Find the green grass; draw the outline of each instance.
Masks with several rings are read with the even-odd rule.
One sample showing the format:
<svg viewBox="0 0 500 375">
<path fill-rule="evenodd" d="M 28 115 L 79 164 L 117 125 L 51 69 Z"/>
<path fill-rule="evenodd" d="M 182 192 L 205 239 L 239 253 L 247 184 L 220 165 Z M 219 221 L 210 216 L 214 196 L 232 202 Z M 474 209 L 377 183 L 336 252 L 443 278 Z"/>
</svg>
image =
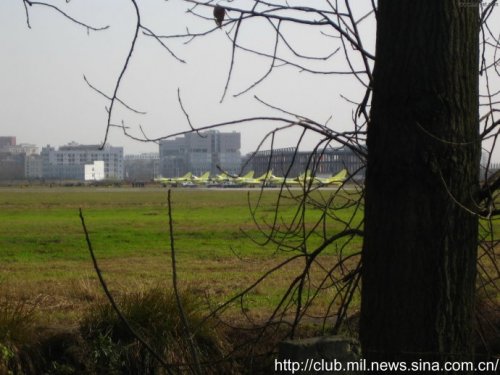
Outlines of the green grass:
<svg viewBox="0 0 500 375">
<path fill-rule="evenodd" d="M 110 193 L 95 191 L 57 192 L 27 192 L 2 194 L 0 218 L 0 246 L 3 250 L 0 256 L 0 260 L 10 262 L 16 261 L 33 262 L 62 259 L 67 260 L 80 260 L 89 258 L 78 213 L 79 207 L 83 209 L 91 237 L 100 256 L 106 258 L 118 257 L 134 253 L 141 256 L 167 249 L 168 245 L 168 228 L 165 192 L 116 192 Z M 207 205 L 202 203 L 206 196 L 198 197 L 181 191 L 176 198 L 179 203 L 175 209 L 175 225 L 179 232 L 178 239 L 189 238 L 193 248 L 200 249 L 200 242 L 215 237 L 220 241 L 232 232 L 237 231 L 237 227 L 228 228 L 230 222 L 238 225 L 242 221 L 235 222 L 235 218 L 241 216 L 241 210 Z M 207 215 L 211 219 L 211 224 L 205 223 Z M 197 207 L 196 200 L 201 201 Z"/>
<path fill-rule="evenodd" d="M 101 292 L 92 266 L 78 212 L 82 207 L 93 246 L 106 279 L 114 293 L 124 293 L 134 289 L 138 284 L 151 286 L 171 280 L 171 270 L 166 189 L 86 188 L 29 188 L 25 189 L 0 189 L 0 283 L 16 289 L 21 298 L 40 298 L 44 301 L 43 312 L 57 320 L 75 316 L 86 305 L 81 302 Z M 275 253 L 276 246 L 272 244 L 262 247 L 255 244 L 251 239 L 262 241 L 263 237 L 257 230 L 250 213 L 249 202 L 253 208 L 260 198 L 260 205 L 255 215 L 260 225 L 273 222 L 277 195 L 276 190 L 266 191 L 261 197 L 258 190 L 225 190 L 173 189 L 172 196 L 175 247 L 178 261 L 179 279 L 183 287 L 191 287 L 209 295 L 218 303 L 241 290 L 291 253 Z M 303 262 L 297 261 L 250 293 L 249 304 L 257 309 L 269 310 L 277 303 L 289 282 L 300 272 Z M 293 220 L 298 204 L 292 199 L 282 197 L 276 221 L 282 229 Z M 336 254 L 344 243 L 341 239 L 325 249 L 321 262 L 330 267 L 337 259 Z M 324 229 L 321 225 L 307 241 L 308 251 L 312 251 L 321 242 Z M 321 210 L 310 206 L 305 215 L 309 228 L 320 218 Z M 333 220 L 327 219 L 324 234 L 330 235 L 342 229 L 341 225 Z M 348 220 L 353 214 L 353 208 L 332 210 L 332 213 L 342 220 Z M 361 249 L 361 238 L 355 238 L 343 251 L 348 254 Z M 326 190 L 314 193 L 313 197 L 318 203 L 330 199 L 332 191 Z M 345 193 L 334 200 L 334 207 L 342 206 L 348 199 L 357 196 Z M 355 224 L 362 219 L 362 211 L 355 215 Z M 494 231 L 498 230 L 498 220 L 494 225 Z M 287 243 L 298 242 L 292 238 Z"/>
<path fill-rule="evenodd" d="M 11 307 L 37 307 L 29 310 L 28 328 L 36 320 L 36 326 L 73 326 L 96 313 L 96 306 L 113 318 L 92 265 L 79 216 L 79 208 L 83 209 L 86 223 L 101 270 L 113 295 L 126 310 L 128 302 L 147 290 L 170 292 L 172 275 L 166 189 L 86 188 L 30 188 L 26 189 L 0 189 L 0 316 L 0 371 L 8 359 L 16 359 L 17 347 L 5 338 L 6 326 L 12 332 L 31 334 L 30 330 L 23 331 L 12 318 Z M 265 238 L 257 229 L 249 209 L 260 202 L 254 216 L 262 228 L 275 221 L 281 230 L 292 224 L 298 209 L 297 200 L 283 197 L 276 214 L 277 191 L 237 190 L 173 189 L 172 206 L 179 287 L 205 302 L 207 296 L 213 308 L 247 287 L 268 270 L 297 252 L 276 251 L 276 244 L 258 246 L 253 240 L 261 241 Z M 263 321 L 278 303 L 294 278 L 303 270 L 304 260 L 299 259 L 282 268 L 248 293 L 243 300 L 229 307 L 223 317 L 231 323 L 242 323 L 243 317 L 241 311 L 257 321 Z M 350 199 L 357 198 L 356 194 L 345 192 L 336 197 L 329 211 L 330 216 L 306 241 L 308 252 L 312 252 L 323 239 L 342 230 L 341 221 L 353 220 L 353 228 L 362 221 L 362 209 L 355 213 L 354 207 L 339 209 Z M 319 260 L 321 266 L 313 264 L 309 286 L 317 287 L 328 271 L 336 262 L 345 240 L 338 240 L 324 250 Z M 334 294 L 334 288 L 324 288 L 308 310 L 314 317 L 323 315 Z M 307 230 L 320 220 L 323 211 L 310 204 L 304 214 Z M 361 239 L 357 236 L 342 251 L 345 256 L 361 249 Z M 310 196 L 316 202 L 327 202 L 333 191 L 323 190 Z M 96 345 L 112 346 L 116 344 L 105 335 L 98 335 Z M 483 257 L 481 271 L 494 270 L 489 257 Z M 287 244 L 297 244 L 300 237 L 287 239 Z M 498 232 L 499 221 L 494 221 L 493 232 Z M 354 295 L 354 305 L 359 305 L 359 295 Z M 346 265 L 353 268 L 354 261 Z"/>
<path fill-rule="evenodd" d="M 0 262 L 36 262 L 54 260 L 82 260 L 88 257 L 86 246 L 77 209 L 82 208 L 93 243 L 100 257 L 110 258 L 133 254 L 139 256 L 157 255 L 168 249 L 169 243 L 166 195 L 165 191 L 115 192 L 104 192 L 97 190 L 66 191 L 59 189 L 55 191 L 38 191 L 2 192 L 0 199 L 0 246 L 3 250 L 0 254 Z M 174 237 L 178 245 L 177 250 L 197 257 L 230 255 L 230 246 L 236 242 L 245 255 L 261 254 L 262 250 L 249 241 L 241 229 L 258 239 L 248 207 L 246 191 L 186 191 L 180 190 L 173 192 Z M 277 195 L 273 192 L 264 194 L 263 210 L 256 215 L 260 219 L 270 219 L 273 213 L 272 205 Z M 284 200 L 280 216 L 289 219 L 294 211 L 293 202 Z"/>
<path fill-rule="evenodd" d="M 21 297 L 41 297 L 45 302 L 41 312 L 55 320 L 73 319 L 85 306 L 82 302 L 101 292 L 91 262 L 79 216 L 79 209 L 82 208 L 93 247 L 110 288 L 117 294 L 126 293 L 139 285 L 156 285 L 171 279 L 171 267 L 168 226 L 167 194 L 165 189 L 34 188 L 30 189 L 0 189 L 0 283 L 16 289 Z M 255 216 L 260 224 L 271 223 L 274 219 L 277 191 L 266 191 L 261 197 L 258 190 L 246 191 L 183 189 L 173 189 L 172 196 L 175 247 L 177 255 L 179 278 L 184 287 L 192 287 L 220 302 L 242 289 L 290 254 L 275 254 L 276 245 L 260 247 L 251 240 L 264 240 L 254 224 L 248 202 L 254 207 L 259 198 L 261 200 Z M 295 262 L 285 271 L 274 277 L 250 294 L 249 305 L 267 310 L 276 304 L 288 283 L 300 270 L 303 263 Z M 296 212 L 297 206 L 295 200 L 283 198 L 277 216 L 277 222 L 283 229 L 284 223 L 290 223 Z M 320 218 L 321 210 L 309 208 L 305 217 L 309 227 Z M 342 227 L 330 219 L 326 224 L 327 233 L 333 233 Z M 322 241 L 320 236 L 311 236 L 307 243 L 311 250 Z M 359 249 L 361 240 L 356 239 L 349 245 L 348 252 Z M 335 213 L 345 220 L 352 213 L 352 208 Z M 324 252 L 332 258 L 340 242 L 331 246 Z M 329 192 L 314 195 L 318 201 L 328 199 Z M 327 265 L 333 261 L 326 257 Z"/>
<path fill-rule="evenodd" d="M 22 343 L 32 343 L 31 336 L 53 326 L 74 327 L 78 324 L 85 339 L 85 358 L 93 358 L 92 366 L 103 371 L 119 369 L 124 363 L 140 364 L 137 358 L 148 359 L 141 346 L 131 339 L 120 324 L 105 298 L 92 265 L 79 216 L 81 207 L 95 252 L 109 288 L 125 314 L 160 352 L 173 347 L 175 351 L 164 353 L 173 362 L 187 358 L 186 346 L 179 340 L 179 322 L 168 320 L 175 315 L 176 306 L 172 302 L 170 243 L 166 189 L 84 188 L 30 188 L 26 189 L 0 189 L 0 373 L 13 363 L 23 364 Z M 265 272 L 294 253 L 276 252 L 276 245 L 258 246 L 251 239 L 262 241 L 264 237 L 258 231 L 250 213 L 249 200 L 252 207 L 261 199 L 255 216 L 259 224 L 272 223 L 274 218 L 281 229 L 292 223 L 298 208 L 296 200 L 284 197 L 275 218 L 276 190 L 266 191 L 261 197 L 258 190 L 228 190 L 174 189 L 172 195 L 174 234 L 179 284 L 186 298 L 187 311 L 194 323 L 207 313 L 206 296 L 213 307 L 219 305 L 251 284 Z M 303 270 L 304 260 L 299 259 L 272 275 L 249 293 L 242 301 L 232 305 L 223 313 L 222 318 L 232 324 L 246 324 L 241 311 L 261 323 L 279 302 L 290 283 Z M 338 260 L 338 252 L 345 242 L 341 239 L 326 248 L 320 259 L 322 268 L 315 264 L 311 272 L 310 286 L 317 287 L 326 273 Z M 327 236 L 337 233 L 343 227 L 339 222 L 329 217 L 306 242 L 309 253 Z M 202 334 L 200 347 L 210 348 L 205 357 L 213 356 L 234 338 L 226 340 L 216 330 Z M 314 317 L 323 315 L 334 294 L 334 288 L 325 288 L 308 310 Z M 354 214 L 354 208 L 329 210 L 330 214 L 344 222 L 354 216 L 354 228 L 362 219 L 362 210 Z M 322 211 L 310 204 L 304 216 L 309 230 L 320 218 Z M 345 192 L 336 198 L 331 207 L 341 207 L 350 199 L 358 197 Z M 343 251 L 345 255 L 361 249 L 361 238 L 354 238 Z M 326 202 L 333 191 L 324 190 L 311 195 L 315 202 Z M 62 371 L 66 363 L 54 361 L 54 373 L 70 373 Z M 304 326 L 318 324 L 318 319 L 306 318 Z M 484 269 L 493 269 L 487 257 L 483 257 Z M 154 362 L 143 360 L 145 368 L 156 368 Z M 353 297 L 355 308 L 359 305 L 359 294 Z M 35 355 L 30 362 L 37 363 L 43 358 Z M 494 221 L 493 231 L 498 231 L 499 221 Z M 287 243 L 295 243 L 297 239 L 291 238 Z M 284 319 L 291 319 L 290 311 Z"/>
</svg>

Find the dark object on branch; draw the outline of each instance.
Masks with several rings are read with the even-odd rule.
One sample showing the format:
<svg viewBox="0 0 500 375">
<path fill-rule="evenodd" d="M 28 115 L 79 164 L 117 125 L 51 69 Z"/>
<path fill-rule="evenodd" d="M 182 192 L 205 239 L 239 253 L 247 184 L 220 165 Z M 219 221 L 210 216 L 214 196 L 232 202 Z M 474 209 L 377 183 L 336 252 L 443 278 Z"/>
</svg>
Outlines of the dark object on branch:
<svg viewBox="0 0 500 375">
<path fill-rule="evenodd" d="M 219 5 L 216 5 L 214 8 L 213 14 L 214 14 L 215 21 L 219 28 L 220 28 L 224 19 L 225 15 L 225 9 Z"/>
</svg>

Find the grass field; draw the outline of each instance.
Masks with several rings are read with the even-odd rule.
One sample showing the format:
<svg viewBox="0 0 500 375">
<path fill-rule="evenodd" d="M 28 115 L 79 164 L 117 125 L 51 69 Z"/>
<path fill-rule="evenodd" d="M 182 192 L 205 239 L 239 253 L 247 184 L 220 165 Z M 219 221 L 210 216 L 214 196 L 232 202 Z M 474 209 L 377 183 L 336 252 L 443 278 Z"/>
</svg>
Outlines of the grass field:
<svg viewBox="0 0 500 375">
<path fill-rule="evenodd" d="M 129 317 L 148 329 L 150 339 L 168 333 L 163 339 L 182 342 L 178 321 L 169 321 L 178 311 L 172 296 L 172 272 L 167 195 L 167 189 L 89 188 L 40 188 L 0 189 L 0 372 L 18 366 L 29 368 L 23 361 L 33 353 L 31 363 L 44 362 L 43 373 L 66 374 L 64 365 L 73 370 L 92 356 L 93 373 L 105 373 L 126 363 L 128 367 L 147 357 L 132 341 L 111 341 L 111 329 L 123 332 L 100 287 L 91 261 L 79 215 L 81 207 L 99 265 L 110 290 Z M 171 194 L 175 249 L 179 283 L 193 319 L 199 321 L 211 310 L 239 293 L 272 268 L 301 251 L 311 253 L 328 237 L 342 230 L 347 221 L 356 228 L 362 219 L 362 205 L 358 210 L 347 204 L 358 197 L 356 192 L 343 191 L 330 202 L 334 190 L 323 190 L 312 193 L 304 211 L 293 197 L 284 194 L 276 211 L 277 191 L 238 190 L 173 189 Z M 359 251 L 362 239 L 353 236 L 350 241 L 340 239 L 327 246 L 311 269 L 305 287 L 309 291 L 320 291 L 309 307 L 300 334 L 316 334 L 325 313 L 335 317 L 337 302 L 329 307 L 337 289 L 349 285 L 340 279 L 356 265 L 356 259 L 346 262 L 343 272 L 328 273 L 340 258 Z M 302 272 L 306 259 L 302 257 L 288 263 L 247 293 L 244 299 L 231 305 L 218 317 L 231 324 L 249 327 L 247 317 L 259 323 L 268 318 L 294 279 Z M 66 362 L 64 351 L 57 358 L 47 357 L 45 348 L 60 347 L 58 329 L 74 339 L 72 348 L 79 348 L 83 359 Z M 241 330 L 228 337 L 224 331 L 205 323 L 211 345 L 201 344 L 203 348 L 238 345 L 244 340 Z M 481 300 L 484 305 L 483 312 L 494 311 L 500 300 L 495 284 L 498 279 L 481 290 Z M 262 246 L 271 223 L 279 230 L 272 240 L 281 240 L 289 233 L 279 251 L 273 242 Z M 489 270 L 494 277 L 497 268 L 491 255 L 482 257 L 479 273 Z M 291 295 L 284 304 L 293 307 L 279 317 L 288 322 L 292 320 L 296 295 Z M 356 289 L 352 296 L 352 313 L 359 307 L 359 295 Z M 320 206 L 327 203 L 331 208 L 323 221 Z M 279 337 L 271 335 L 263 341 L 274 346 Z M 37 351 L 31 353 L 30 344 L 37 339 Z M 498 221 L 493 221 L 490 230 L 498 232 Z M 183 348 L 170 349 L 169 356 L 181 352 Z M 483 224 L 479 230 L 483 236 L 487 231 Z M 98 369 L 102 363 L 106 364 L 102 371 Z M 305 225 L 296 225 L 302 219 Z M 299 189 L 292 194 L 301 195 Z"/>
<path fill-rule="evenodd" d="M 40 314 L 47 323 L 70 323 L 79 317 L 89 303 L 102 296 L 91 262 L 78 212 L 82 208 L 92 243 L 105 277 L 112 291 L 117 294 L 161 284 L 170 287 L 171 272 L 166 189 L 37 188 L 33 189 L 4 189 L 0 191 L 0 281 L 3 292 L 15 298 L 38 301 Z M 260 209 L 254 214 L 261 225 L 274 219 L 277 191 L 269 191 L 260 196 L 258 191 L 177 189 L 172 191 L 172 203 L 175 247 L 178 264 L 178 277 L 183 288 L 190 288 L 210 297 L 214 303 L 219 303 L 241 290 L 289 254 L 275 252 L 276 245 L 258 246 L 253 240 L 261 241 L 265 238 L 257 230 L 250 213 L 249 201 L 255 204 L 260 198 Z M 271 309 L 278 300 L 290 281 L 301 269 L 304 261 L 295 261 L 250 293 L 246 307 L 257 316 Z M 296 212 L 296 201 L 282 198 L 278 218 L 279 225 L 291 222 Z M 324 262 L 331 265 L 337 259 L 335 245 L 325 250 Z M 306 212 L 306 221 L 311 225 L 318 220 L 321 211 L 311 209 Z M 333 232 L 341 227 L 332 220 L 316 232 Z M 322 241 L 319 234 L 307 240 L 307 245 L 312 247 Z M 348 253 L 360 248 L 360 240 L 355 238 L 348 248 Z M 345 220 L 352 214 L 352 208 L 335 213 Z M 330 193 L 318 193 L 317 200 L 327 200 Z"/>
</svg>

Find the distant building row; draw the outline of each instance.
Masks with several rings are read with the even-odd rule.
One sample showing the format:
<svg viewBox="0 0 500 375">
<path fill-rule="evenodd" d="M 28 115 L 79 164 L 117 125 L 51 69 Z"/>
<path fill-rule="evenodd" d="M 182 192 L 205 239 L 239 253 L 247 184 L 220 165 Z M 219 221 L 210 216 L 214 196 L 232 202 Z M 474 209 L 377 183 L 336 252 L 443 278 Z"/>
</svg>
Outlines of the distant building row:
<svg viewBox="0 0 500 375">
<path fill-rule="evenodd" d="M 250 154 L 242 158 L 240 150 L 241 146 L 241 134 L 237 132 L 221 132 L 212 130 L 205 132 L 194 132 L 172 139 L 164 140 L 159 143 L 159 153 L 124 156 L 123 147 L 113 147 L 106 144 L 102 149 L 97 145 L 81 145 L 73 142 L 58 149 L 49 145 L 43 147 L 39 154 L 37 146 L 29 144 L 16 144 L 16 137 L 0 137 L 0 180 L 42 179 L 47 180 L 116 180 L 149 181 L 157 177 L 178 177 L 190 172 L 196 176 L 208 172 L 213 176 L 224 171 L 234 175 L 253 169 L 258 176 L 272 169 L 276 176 L 296 176 L 308 169 L 315 170 L 317 175 L 331 175 L 345 168 L 351 173 L 363 170 L 363 162 L 353 150 L 347 148 L 325 149 L 319 152 L 298 151 L 294 148 L 275 149 Z M 357 175 L 362 178 L 363 171 Z"/>
<path fill-rule="evenodd" d="M 0 180 L 38 179 L 59 180 L 99 180 L 103 179 L 120 180 L 124 178 L 123 147 L 114 147 L 107 145 L 102 149 L 97 145 L 79 145 L 74 142 L 56 149 L 50 145 L 43 147 L 39 155 L 38 148 L 34 145 L 21 144 L 17 145 L 15 137 L 0 137 Z"/>
<path fill-rule="evenodd" d="M 263 174 L 272 169 L 276 176 L 296 176 L 308 169 L 314 170 L 317 175 L 330 175 L 335 174 L 345 168 L 357 178 L 363 178 L 364 172 L 364 163 L 356 151 L 345 147 L 335 149 L 331 148 L 320 150 L 315 153 L 308 151 L 299 151 L 294 148 L 287 148 L 261 151 L 241 157 L 240 150 L 241 141 L 239 132 L 226 133 L 215 131 L 201 133 L 192 133 L 170 140 L 161 141 L 159 146 L 160 152 L 160 174 L 164 177 L 179 177 L 189 172 L 198 176 L 208 171 L 213 176 L 224 171 L 233 174 L 245 173 L 251 169 L 258 175 Z"/>
<path fill-rule="evenodd" d="M 16 137 L 0 137 L 0 180 L 42 179 L 49 180 L 98 180 L 102 179 L 111 180 L 138 180 L 147 181 L 159 176 L 177 176 L 190 172 L 194 174 L 200 174 L 209 171 L 215 174 L 220 172 L 220 168 L 231 173 L 238 173 L 241 165 L 241 156 L 240 152 L 241 142 L 240 133 L 222 133 L 215 130 L 203 133 L 194 133 L 173 139 L 160 142 L 159 154 L 154 153 L 137 155 L 124 155 L 122 147 L 114 147 L 107 145 L 102 149 L 97 145 L 81 145 L 73 142 L 58 149 L 49 145 L 43 147 L 40 154 L 36 145 L 16 144 Z"/>
</svg>

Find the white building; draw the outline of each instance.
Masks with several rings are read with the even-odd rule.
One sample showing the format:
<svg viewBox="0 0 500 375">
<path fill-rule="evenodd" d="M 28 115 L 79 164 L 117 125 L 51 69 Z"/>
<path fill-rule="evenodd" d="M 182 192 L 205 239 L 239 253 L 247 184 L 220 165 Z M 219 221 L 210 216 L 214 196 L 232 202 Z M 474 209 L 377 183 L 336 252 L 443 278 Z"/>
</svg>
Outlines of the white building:
<svg viewBox="0 0 500 375">
<path fill-rule="evenodd" d="M 52 146 L 43 147 L 41 152 L 42 162 L 42 174 L 44 179 L 85 180 L 85 164 L 92 164 L 96 161 L 100 161 L 104 162 L 104 179 L 117 180 L 123 180 L 124 175 L 123 152 L 123 147 L 113 147 L 109 145 L 105 145 L 102 149 L 97 145 L 80 145 L 74 142 L 60 147 L 58 151 Z"/>
<path fill-rule="evenodd" d="M 85 181 L 100 181 L 105 179 L 105 165 L 104 161 L 94 161 L 93 164 L 85 164 L 84 170 L 85 172 Z"/>
</svg>

